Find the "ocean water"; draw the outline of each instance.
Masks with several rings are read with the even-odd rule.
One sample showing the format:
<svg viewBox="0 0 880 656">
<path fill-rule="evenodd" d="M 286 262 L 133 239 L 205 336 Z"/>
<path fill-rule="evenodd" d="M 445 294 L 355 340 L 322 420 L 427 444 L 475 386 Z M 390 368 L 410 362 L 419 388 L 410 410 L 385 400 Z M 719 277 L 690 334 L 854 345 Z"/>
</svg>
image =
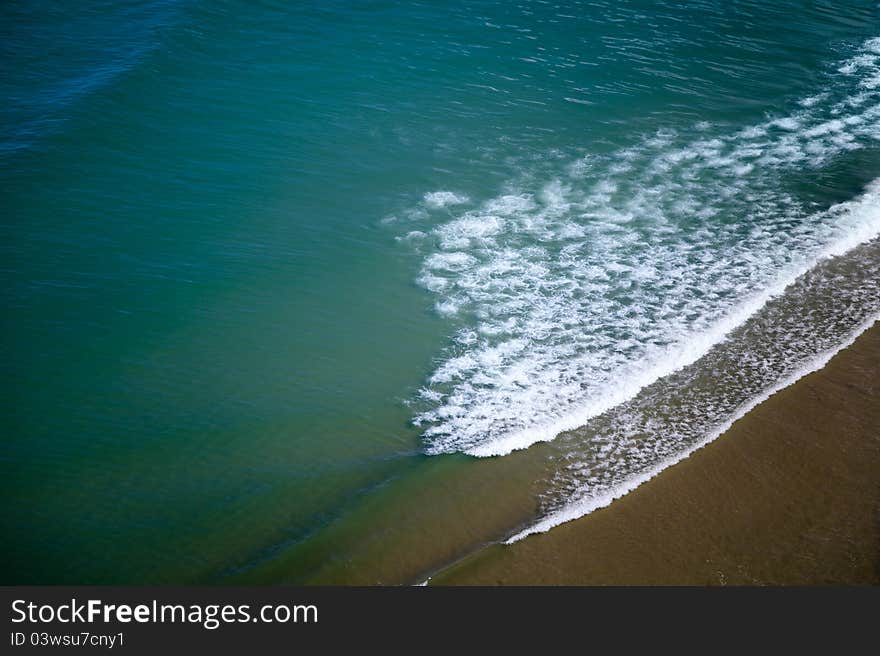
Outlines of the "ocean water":
<svg viewBox="0 0 880 656">
<path fill-rule="evenodd" d="M 0 464 L 3 583 L 412 583 L 488 542 L 520 539 L 601 507 L 718 435 L 763 398 L 821 364 L 880 316 L 880 9 L 875 2 L 584 2 L 572 1 L 304 2 L 96 1 L 68 2 L 5 1 L 0 9 L 0 189 L 2 195 L 3 411 Z"/>
</svg>

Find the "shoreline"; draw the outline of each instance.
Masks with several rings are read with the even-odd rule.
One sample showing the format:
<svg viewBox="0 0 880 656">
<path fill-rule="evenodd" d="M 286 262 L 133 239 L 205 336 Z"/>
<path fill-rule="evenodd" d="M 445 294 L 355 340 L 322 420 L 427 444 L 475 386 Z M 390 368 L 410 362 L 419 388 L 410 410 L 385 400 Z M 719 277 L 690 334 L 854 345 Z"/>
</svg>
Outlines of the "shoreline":
<svg viewBox="0 0 880 656">
<path fill-rule="evenodd" d="M 874 324 L 822 367 L 775 393 L 742 416 L 720 436 L 604 508 L 508 545 L 491 545 L 434 575 L 431 585 L 578 585 L 880 584 L 880 324 Z"/>
</svg>

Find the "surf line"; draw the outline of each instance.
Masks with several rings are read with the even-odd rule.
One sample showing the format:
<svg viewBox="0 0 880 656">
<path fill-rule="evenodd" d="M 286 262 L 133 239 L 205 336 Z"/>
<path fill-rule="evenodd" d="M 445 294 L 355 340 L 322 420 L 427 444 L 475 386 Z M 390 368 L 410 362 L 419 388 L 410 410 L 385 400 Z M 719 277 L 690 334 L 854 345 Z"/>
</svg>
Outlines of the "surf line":
<svg viewBox="0 0 880 656">
<path fill-rule="evenodd" d="M 664 470 L 685 459 L 701 448 L 714 441 L 728 430 L 735 422 L 776 393 L 790 386 L 802 378 L 821 369 L 836 355 L 853 344 L 858 337 L 880 320 L 880 313 L 876 313 L 861 323 L 838 345 L 811 358 L 799 369 L 770 388 L 741 405 L 728 419 L 717 425 L 701 440 L 675 455 L 661 461 L 654 466 L 640 473 L 599 495 L 586 497 L 570 502 L 560 509 L 551 513 L 541 520 L 504 541 L 507 546 L 533 534 L 543 533 L 558 525 L 572 521 L 611 504 L 615 500 L 622 497 L 652 479 Z"/>
</svg>

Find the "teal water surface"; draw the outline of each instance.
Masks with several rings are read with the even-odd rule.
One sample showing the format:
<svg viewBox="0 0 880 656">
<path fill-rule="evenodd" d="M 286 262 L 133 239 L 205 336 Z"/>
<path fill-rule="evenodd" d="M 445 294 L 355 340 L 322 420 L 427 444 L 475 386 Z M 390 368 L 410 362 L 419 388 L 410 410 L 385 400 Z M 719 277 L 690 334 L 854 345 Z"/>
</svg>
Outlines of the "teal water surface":
<svg viewBox="0 0 880 656">
<path fill-rule="evenodd" d="M 608 489 L 683 446 L 677 438 L 709 428 L 672 422 L 663 448 L 624 451 L 633 439 L 620 427 L 583 461 L 566 452 L 588 474 L 557 473 L 558 459 L 528 460 L 535 447 L 632 398 L 640 388 L 699 358 L 761 298 L 831 254 L 837 256 L 880 232 L 875 181 L 880 175 L 880 15 L 875 2 L 499 2 L 237 2 L 93 0 L 69 3 L 10 1 L 0 7 L 0 188 L 2 194 L 3 414 L 0 471 L 3 583 L 194 583 L 394 580 L 358 550 L 390 533 L 388 572 L 402 551 L 401 580 L 564 504 L 573 492 Z M 821 344 L 799 339 L 784 346 L 793 359 L 827 348 L 879 308 L 875 280 L 867 273 L 847 286 L 847 318 Z M 742 398 L 751 398 L 790 372 L 768 355 L 761 375 L 742 383 Z M 717 403 L 720 422 L 741 400 Z M 705 342 L 705 349 L 688 356 L 679 346 Z M 479 514 L 500 506 L 493 522 Z"/>
</svg>

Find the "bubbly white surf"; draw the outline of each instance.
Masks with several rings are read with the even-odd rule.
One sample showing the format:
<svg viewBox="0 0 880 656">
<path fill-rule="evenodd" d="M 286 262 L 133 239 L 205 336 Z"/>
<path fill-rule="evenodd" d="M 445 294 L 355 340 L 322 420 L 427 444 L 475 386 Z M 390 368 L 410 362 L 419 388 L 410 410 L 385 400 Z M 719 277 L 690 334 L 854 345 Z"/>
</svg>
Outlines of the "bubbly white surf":
<svg viewBox="0 0 880 656">
<path fill-rule="evenodd" d="M 557 509 L 547 514 L 539 521 L 507 539 L 504 544 L 511 544 L 533 534 L 545 532 L 556 526 L 574 520 L 606 506 L 650 480 L 667 468 L 688 457 L 694 452 L 718 438 L 738 420 L 772 395 L 793 384 L 803 377 L 824 367 L 838 352 L 851 345 L 862 333 L 873 325 L 880 317 L 879 313 L 861 323 L 844 340 L 828 350 L 807 359 L 800 367 L 770 388 L 751 398 L 740 406 L 722 422 L 712 427 L 702 438 L 683 447 L 681 451 L 673 454 L 605 489 L 595 489 L 590 485 L 584 485 L 578 494 Z"/>
<path fill-rule="evenodd" d="M 434 218 L 433 228 L 411 231 L 409 239 L 426 252 L 418 282 L 436 296 L 436 311 L 462 323 L 448 354 L 431 375 L 419 396 L 424 408 L 414 419 L 423 427 L 428 454 L 460 451 L 477 456 L 497 456 L 557 437 L 635 398 L 644 388 L 697 362 L 797 279 L 825 259 L 839 255 L 880 234 L 880 183 L 871 183 L 860 196 L 829 208 L 818 207 L 790 191 L 797 175 L 819 172 L 842 155 L 880 140 L 880 39 L 872 39 L 827 75 L 826 88 L 793 104 L 793 111 L 747 127 L 709 135 L 707 125 L 698 124 L 686 134 L 662 130 L 630 148 L 604 155 L 587 155 L 539 183 L 528 177 L 474 207 L 466 197 L 448 190 L 425 194 L 420 211 Z M 614 471 L 603 484 L 616 485 L 646 474 L 642 463 Z M 786 373 L 770 368 L 754 393 L 759 394 Z M 643 455 L 654 466 L 663 454 Z"/>
</svg>

